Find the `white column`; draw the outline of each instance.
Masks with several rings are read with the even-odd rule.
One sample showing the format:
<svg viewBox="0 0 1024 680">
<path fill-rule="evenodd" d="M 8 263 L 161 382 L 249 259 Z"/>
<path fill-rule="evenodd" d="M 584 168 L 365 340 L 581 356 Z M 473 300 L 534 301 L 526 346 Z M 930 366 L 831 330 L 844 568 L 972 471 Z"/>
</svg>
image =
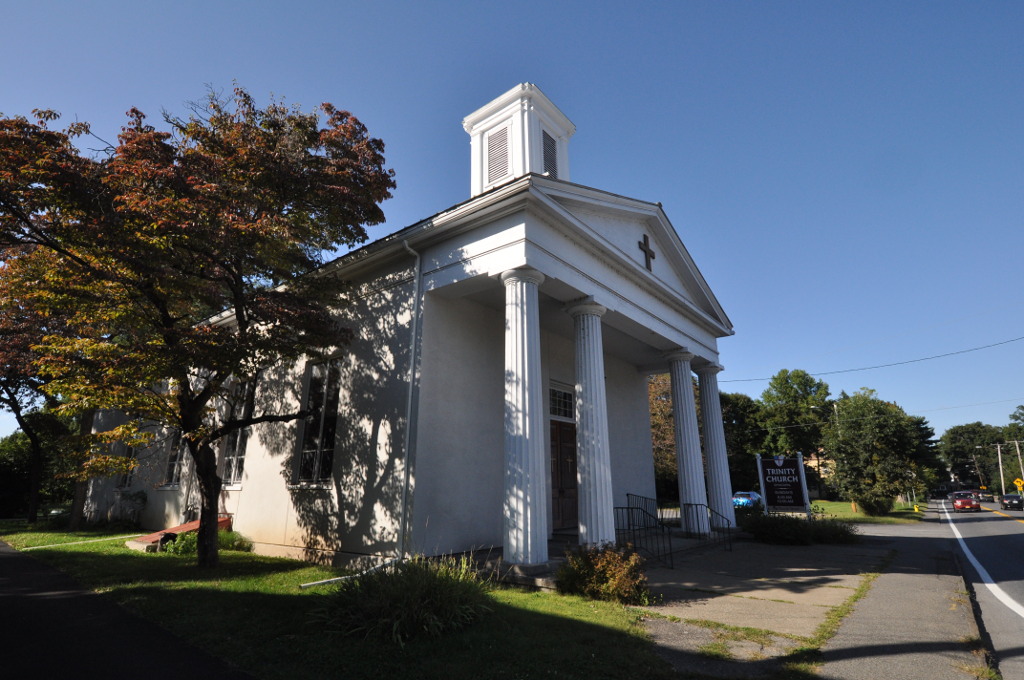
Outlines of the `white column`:
<svg viewBox="0 0 1024 680">
<path fill-rule="evenodd" d="M 708 503 L 703 462 L 692 381 L 691 361 L 695 355 L 684 350 L 669 354 L 670 369 L 675 442 L 682 528 L 694 533 L 707 534 L 709 530 L 708 517 L 702 507 L 694 507 L 687 511 L 687 504 L 703 506 Z"/>
<path fill-rule="evenodd" d="M 722 369 L 722 365 L 710 364 L 697 369 L 707 460 L 709 496 L 709 506 L 730 521 L 731 525 L 735 527 L 735 513 L 731 498 L 732 488 L 726 449 L 717 375 Z"/>
<path fill-rule="evenodd" d="M 546 481 L 548 462 L 545 443 L 546 439 L 540 354 L 540 333 L 538 288 L 545 275 L 533 269 L 518 269 L 504 272 L 501 277 L 505 287 L 506 306 L 505 361 L 505 451 L 504 560 L 512 564 L 529 565 L 544 563 L 548 560 L 547 540 L 548 536 Z"/>
<path fill-rule="evenodd" d="M 579 544 L 584 545 L 598 545 L 615 542 L 615 535 L 607 407 L 604 370 L 604 359 L 601 318 L 607 309 L 589 299 L 568 307 L 567 312 L 574 318 L 575 332 L 575 352 L 578 492 L 579 522 Z"/>
</svg>

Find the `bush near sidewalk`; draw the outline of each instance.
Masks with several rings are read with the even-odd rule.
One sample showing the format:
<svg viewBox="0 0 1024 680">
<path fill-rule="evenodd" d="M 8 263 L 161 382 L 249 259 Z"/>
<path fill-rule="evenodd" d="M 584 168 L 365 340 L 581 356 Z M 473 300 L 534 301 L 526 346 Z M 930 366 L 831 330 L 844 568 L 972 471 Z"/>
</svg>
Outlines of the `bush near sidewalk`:
<svg viewBox="0 0 1024 680">
<path fill-rule="evenodd" d="M 859 542 L 860 538 L 855 525 L 834 519 L 816 516 L 811 519 L 787 515 L 773 514 L 764 515 L 756 511 L 746 513 L 737 513 L 737 521 L 740 529 L 750 534 L 759 542 L 784 545 L 808 545 L 817 543 L 832 544 L 846 544 Z"/>
<path fill-rule="evenodd" d="M 631 547 L 618 547 L 612 544 L 599 546 L 583 547 L 566 552 L 566 561 L 559 569 L 556 576 L 556 582 L 559 593 L 579 594 L 593 599 L 612 601 L 630 605 L 647 605 L 652 603 L 646 577 L 642 570 L 643 560 Z"/>
</svg>

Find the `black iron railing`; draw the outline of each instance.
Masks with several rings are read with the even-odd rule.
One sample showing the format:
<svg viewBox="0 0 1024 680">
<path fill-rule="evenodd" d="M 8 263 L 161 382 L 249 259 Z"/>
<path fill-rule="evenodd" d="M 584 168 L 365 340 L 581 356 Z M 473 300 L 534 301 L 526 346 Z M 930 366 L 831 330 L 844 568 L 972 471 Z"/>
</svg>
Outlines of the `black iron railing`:
<svg viewBox="0 0 1024 680">
<path fill-rule="evenodd" d="M 705 504 L 697 504 L 683 503 L 680 508 L 680 527 L 686 537 L 705 541 L 710 545 L 722 544 L 725 549 L 731 551 L 732 547 L 733 524 L 729 519 Z"/>
<path fill-rule="evenodd" d="M 658 519 L 656 500 L 627 493 L 627 507 L 615 507 L 616 542 L 620 544 L 630 544 L 638 553 L 657 560 L 669 567 L 673 568 L 671 530 Z"/>
</svg>

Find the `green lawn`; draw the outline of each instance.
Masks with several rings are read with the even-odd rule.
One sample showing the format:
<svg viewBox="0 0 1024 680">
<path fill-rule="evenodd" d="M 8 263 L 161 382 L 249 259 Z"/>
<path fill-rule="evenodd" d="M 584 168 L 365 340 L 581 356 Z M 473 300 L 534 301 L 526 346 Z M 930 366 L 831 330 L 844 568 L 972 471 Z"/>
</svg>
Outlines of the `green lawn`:
<svg viewBox="0 0 1024 680">
<path fill-rule="evenodd" d="M 309 621 L 309 612 L 321 604 L 329 588 L 299 589 L 299 584 L 339 575 L 337 570 L 295 561 L 234 552 L 222 552 L 220 567 L 199 571 L 190 559 L 167 554 L 145 554 L 125 549 L 123 536 L 131 532 L 93 530 L 73 533 L 31 530 L 23 523 L 0 521 L 0 539 L 21 549 L 32 547 L 31 556 L 54 564 L 86 586 L 108 594 L 118 602 L 262 678 L 444 678 L 449 679 L 566 677 L 622 679 L 639 677 L 655 679 L 675 677 L 666 662 L 656 656 L 639 623 L 639 612 L 617 605 L 548 593 L 506 589 L 492 591 L 494 612 L 470 629 L 436 640 L 414 640 L 403 648 L 380 643 L 324 636 Z"/>
<path fill-rule="evenodd" d="M 842 521 L 862 523 L 897 524 L 917 522 L 921 519 L 923 511 L 927 506 L 927 502 L 922 500 L 918 503 L 919 511 L 915 511 L 912 504 L 896 504 L 893 510 L 885 516 L 879 517 L 868 516 L 858 510 L 854 512 L 850 503 L 844 501 L 834 502 L 817 500 L 812 502 L 812 507 L 819 507 L 823 509 L 824 516 Z"/>
</svg>

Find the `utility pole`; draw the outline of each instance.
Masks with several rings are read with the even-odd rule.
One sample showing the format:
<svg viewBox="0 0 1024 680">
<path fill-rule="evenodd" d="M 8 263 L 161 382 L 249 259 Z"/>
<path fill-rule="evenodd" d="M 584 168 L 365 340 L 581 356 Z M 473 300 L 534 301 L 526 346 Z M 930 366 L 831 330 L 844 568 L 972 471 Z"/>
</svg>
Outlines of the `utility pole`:
<svg viewBox="0 0 1024 680">
<path fill-rule="evenodd" d="M 1006 495 L 1005 486 L 1005 479 L 1003 469 L 1001 453 L 1001 443 L 991 444 L 996 447 L 1001 486 L 1001 495 Z M 982 446 L 976 446 L 975 449 L 980 449 L 985 448 Z M 977 461 L 975 457 L 975 464 L 977 468 Z M 980 476 L 980 468 L 979 470 L 979 478 Z M 1018 446 L 1018 453 L 1019 451 L 1019 444 Z"/>
<path fill-rule="evenodd" d="M 973 452 L 971 454 L 976 470 L 978 477 L 979 482 L 979 486 L 986 486 L 976 456 Z M 977 446 L 974 448 L 978 449 L 982 448 L 981 446 Z"/>
<path fill-rule="evenodd" d="M 1011 442 L 1015 444 L 1018 461 L 1021 473 L 1021 479 L 1024 479 L 1024 463 L 1022 463 L 1022 459 L 1019 441 L 1015 440 Z M 1011 443 L 1010 441 L 1006 443 Z"/>
<path fill-rule="evenodd" d="M 997 443 L 996 445 L 998 462 L 1000 474 L 1001 486 L 1001 496 L 1004 496 L 1006 494 L 1005 487 L 1005 482 L 1002 462 L 1001 453 L 1001 444 Z"/>
</svg>

